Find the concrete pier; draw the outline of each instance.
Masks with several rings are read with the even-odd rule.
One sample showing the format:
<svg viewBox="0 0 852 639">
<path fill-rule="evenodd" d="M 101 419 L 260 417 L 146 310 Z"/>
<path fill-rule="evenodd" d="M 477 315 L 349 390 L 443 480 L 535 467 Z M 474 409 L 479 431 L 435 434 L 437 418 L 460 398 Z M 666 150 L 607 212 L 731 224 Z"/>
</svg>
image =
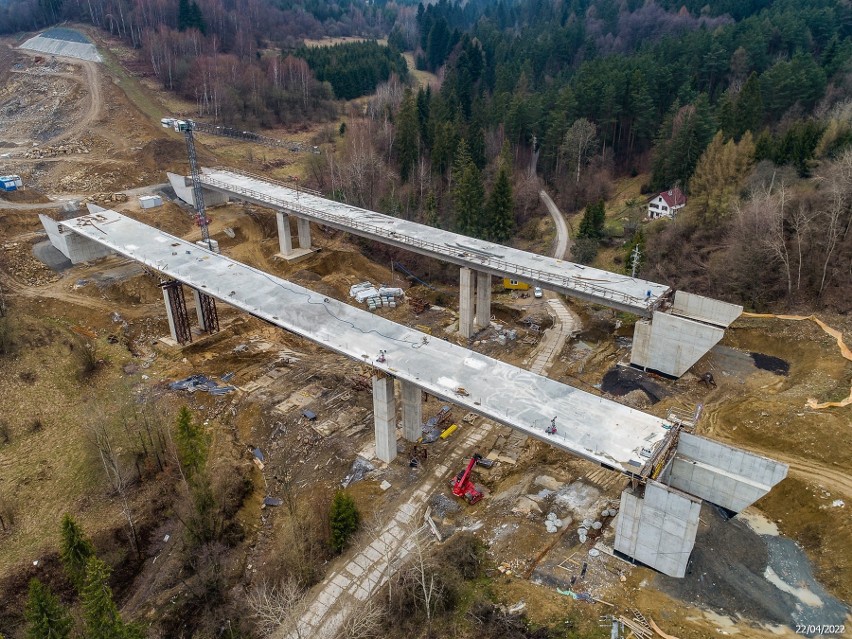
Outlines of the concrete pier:
<svg viewBox="0 0 852 639">
<path fill-rule="evenodd" d="M 396 433 L 396 403 L 394 391 L 394 378 L 390 376 L 382 376 L 374 375 L 372 379 L 373 393 L 373 404 L 375 428 L 376 455 L 378 459 L 389 463 L 397 456 Z"/>
<path fill-rule="evenodd" d="M 474 333 L 475 280 L 473 270 L 465 267 L 460 268 L 460 291 L 459 314 L 459 332 L 463 338 L 470 338 Z"/>
<path fill-rule="evenodd" d="M 311 250 L 311 241 L 310 220 L 303 218 L 297 218 L 297 227 L 299 243 L 300 248 L 306 250 Z"/>
<path fill-rule="evenodd" d="M 486 328 L 490 325 L 491 307 L 491 275 L 485 272 L 477 271 L 476 286 L 476 300 L 475 323 L 480 330 Z"/>
<path fill-rule="evenodd" d="M 401 397 L 402 407 L 402 421 L 403 437 L 410 442 L 416 442 L 422 435 L 422 392 L 420 388 L 414 384 L 404 380 L 400 380 Z"/>
<path fill-rule="evenodd" d="M 286 212 L 278 211 L 276 214 L 279 243 L 279 253 L 284 257 L 290 257 L 293 253 L 293 247 L 289 216 Z"/>
<path fill-rule="evenodd" d="M 211 327 L 207 326 L 202 304 L 202 293 L 195 289 L 191 289 L 193 294 L 194 305 L 199 326 L 202 331 L 208 332 Z"/>
<path fill-rule="evenodd" d="M 171 338 L 177 343 L 179 343 L 178 334 L 170 298 L 170 292 L 168 288 L 163 287 L 162 290 L 170 334 Z"/>
</svg>

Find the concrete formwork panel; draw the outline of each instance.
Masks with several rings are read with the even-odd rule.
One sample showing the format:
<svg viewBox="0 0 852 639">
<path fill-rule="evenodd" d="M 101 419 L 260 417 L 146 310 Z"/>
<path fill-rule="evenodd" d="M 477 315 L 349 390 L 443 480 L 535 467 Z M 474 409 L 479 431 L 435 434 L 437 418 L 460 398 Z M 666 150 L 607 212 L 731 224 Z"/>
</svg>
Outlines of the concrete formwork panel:
<svg viewBox="0 0 852 639">
<path fill-rule="evenodd" d="M 667 575 L 679 578 L 684 576 L 689 557 L 695 542 L 698 527 L 701 501 L 657 482 L 649 481 L 644 489 L 644 494 L 639 490 L 626 489 L 622 494 L 621 505 L 616 525 L 615 549 Z"/>
<path fill-rule="evenodd" d="M 671 486 L 690 493 L 735 512 L 741 511 L 759 499 L 787 475 L 788 465 L 689 433 L 681 433 L 678 442 L 677 451 L 667 478 Z"/>
<path fill-rule="evenodd" d="M 394 378 L 389 376 L 381 377 L 374 375 L 372 379 L 376 450 L 377 459 L 390 463 L 397 455 L 396 437 L 396 402 L 394 392 Z"/>
<path fill-rule="evenodd" d="M 743 307 L 683 291 L 676 291 L 671 311 L 672 314 L 686 317 L 726 328 L 742 314 Z"/>
<path fill-rule="evenodd" d="M 631 354 L 631 364 L 677 377 L 681 376 L 716 344 L 724 337 L 724 329 L 685 318 L 656 311 L 653 315 L 650 327 L 638 322 L 635 330 L 639 332 L 639 339 L 635 338 Z"/>
</svg>

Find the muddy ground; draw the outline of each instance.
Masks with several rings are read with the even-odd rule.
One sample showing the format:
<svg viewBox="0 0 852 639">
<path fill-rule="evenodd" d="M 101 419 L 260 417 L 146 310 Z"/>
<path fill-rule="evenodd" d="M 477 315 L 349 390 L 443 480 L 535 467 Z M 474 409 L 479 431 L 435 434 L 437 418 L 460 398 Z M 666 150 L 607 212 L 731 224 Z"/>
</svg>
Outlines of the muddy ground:
<svg viewBox="0 0 852 639">
<path fill-rule="evenodd" d="M 0 505 L 14 512 L 14 529 L 0 532 L 0 582 L 21 589 L 29 576 L 50 574 L 56 567 L 56 520 L 71 509 L 120 571 L 115 585 L 125 612 L 149 620 L 181 591 L 179 553 L 171 541 L 181 528 L 166 503 L 180 482 L 166 474 L 141 483 L 132 498 L 147 540 L 141 564 L 129 561 L 119 506 L 100 473 L 86 432 L 93 422 L 120 423 L 119 413 L 144 404 L 168 422 L 183 403 L 191 407 L 212 437 L 220 469 L 245 471 L 254 487 L 238 516 L 247 534 L 227 558 L 227 574 L 237 590 L 273 568 L 289 523 L 285 507 L 260 508 L 264 498 L 294 490 L 304 500 L 333 492 L 347 476 L 358 453 L 371 457 L 372 408 L 366 369 L 220 305 L 223 331 L 176 352 L 159 342 L 167 329 L 158 278 L 117 257 L 56 272 L 37 260 L 32 248 L 44 240 L 34 210 L 5 209 L 0 201 L 0 278 L 18 345 L 11 357 L 3 356 L 0 407 L 11 440 L 0 444 Z M 585 326 L 567 345 L 550 371 L 553 378 L 660 415 L 705 405 L 698 432 L 788 462 L 791 476 L 756 505 L 781 534 L 767 537 L 707 506 L 686 580 L 670 580 L 594 549 L 611 546 L 612 518 L 600 514 L 618 501 L 622 478 L 497 427 L 478 451 L 496 460 L 494 468 L 475 471 L 487 498 L 471 508 L 455 499 L 446 486 L 431 498 L 437 526 L 446 534 L 468 528 L 488 544 L 490 586 L 496 599 L 511 606 L 521 601 L 534 623 L 562 624 L 569 615 L 595 636 L 599 615 L 637 607 L 682 639 L 726 632 L 757 637 L 792 633 L 796 623 L 841 619 L 852 596 L 851 445 L 848 409 L 810 410 L 806 400 L 835 401 L 849 394 L 852 365 L 839 356 L 835 342 L 812 323 L 770 319 L 740 319 L 717 348 L 678 381 L 621 369 L 630 347 L 630 317 L 576 304 Z M 38 204 L 56 196 L 108 192 L 165 181 L 164 171 L 185 169 L 183 141 L 160 130 L 108 77 L 71 71 L 64 65 L 37 66 L 32 58 L 0 48 L 1 73 L 33 104 L 0 94 L 6 150 L 20 155 L 13 168 L 35 188 L 31 196 L 12 203 Z M 295 264 L 278 261 L 274 219 L 269 211 L 237 205 L 211 210 L 211 233 L 226 254 L 335 298 L 348 300 L 348 287 L 363 280 L 399 285 L 434 305 L 419 313 L 409 304 L 380 311 L 383 316 L 452 339 L 456 290 L 439 265 L 417 270 L 437 291 L 403 279 L 383 253 L 341 234 L 314 229 L 314 241 L 322 250 Z M 433 443 L 423 466 L 411 467 L 406 453 L 386 467 L 380 464 L 349 488 L 368 519 L 394 510 L 432 464 L 455 451 L 455 437 Z M 522 366 L 538 341 L 525 318 L 545 316 L 535 302 L 495 291 L 495 317 L 517 337 L 501 344 L 496 331 L 485 332 L 471 345 L 478 351 Z M 174 203 L 144 213 L 132 199 L 115 207 L 168 232 L 194 239 L 201 237 L 186 208 Z M 198 373 L 220 378 L 229 372 L 238 391 L 219 397 L 169 391 L 168 382 Z M 92 378 L 79 379 L 75 354 L 80 337 L 94 334 L 103 363 Z M 0 631 L 18 637 L 22 590 L 0 606 Z M 248 149 L 216 143 L 208 159 L 246 162 Z M 603 525 L 582 545 L 576 529 L 588 518 Z M 464 432 L 482 424 L 454 410 L 450 419 Z M 826 317 L 828 323 L 852 337 L 852 323 L 845 317 Z M 614 606 L 575 600 L 555 589 L 589 594 Z M 50 126 L 29 118 L 33 105 L 53 113 Z M 547 533 L 544 521 L 551 511 L 564 523 L 559 533 Z M 76 116 L 92 118 L 85 132 L 75 136 Z M 423 417 L 437 413 L 443 404 L 430 398 Z M 252 460 L 254 447 L 266 456 L 263 472 Z M 704 372 L 713 372 L 715 388 L 698 381 Z M 296 170 L 283 163 L 273 169 L 279 176 Z M 131 145 L 125 131 L 139 132 Z M 0 159 L 0 173 L 13 166 Z M 22 157 L 37 147 L 39 157 Z"/>
</svg>

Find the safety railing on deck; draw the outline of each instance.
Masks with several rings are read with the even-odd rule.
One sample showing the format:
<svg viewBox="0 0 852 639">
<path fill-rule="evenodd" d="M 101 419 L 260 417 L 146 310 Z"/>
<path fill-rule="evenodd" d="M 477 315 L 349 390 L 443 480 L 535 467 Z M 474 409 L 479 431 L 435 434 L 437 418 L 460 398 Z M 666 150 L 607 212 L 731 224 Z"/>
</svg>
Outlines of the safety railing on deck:
<svg viewBox="0 0 852 639">
<path fill-rule="evenodd" d="M 518 276 L 517 279 L 531 279 L 541 283 L 558 286 L 568 290 L 632 307 L 644 314 L 649 312 L 655 300 L 647 300 L 572 276 L 562 276 L 482 254 L 443 244 L 438 244 L 394 231 L 344 215 L 339 215 L 305 205 L 300 201 L 302 194 L 309 200 L 315 197 L 331 202 L 316 192 L 297 188 L 291 185 L 231 169 L 220 169 L 225 172 L 285 188 L 295 192 L 297 201 L 279 198 L 265 192 L 217 179 L 208 174 L 201 174 L 201 182 L 211 187 L 242 195 L 275 207 L 289 210 L 318 222 L 340 226 L 345 229 L 356 230 L 377 240 L 387 240 L 422 249 L 440 256 L 452 256 L 479 263 L 508 276 Z M 374 215 L 385 217 L 381 214 L 370 212 Z"/>
</svg>

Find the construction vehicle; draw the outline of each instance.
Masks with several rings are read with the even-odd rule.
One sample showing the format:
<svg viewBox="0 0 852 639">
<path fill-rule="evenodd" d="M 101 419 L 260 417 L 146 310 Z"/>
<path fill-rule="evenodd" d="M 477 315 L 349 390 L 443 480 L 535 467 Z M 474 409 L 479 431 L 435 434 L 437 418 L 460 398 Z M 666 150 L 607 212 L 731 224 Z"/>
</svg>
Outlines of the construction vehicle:
<svg viewBox="0 0 852 639">
<path fill-rule="evenodd" d="M 458 473 L 452 482 L 452 491 L 455 496 L 464 498 L 469 504 L 473 505 L 483 498 L 483 493 L 479 491 L 470 479 L 471 473 L 473 468 L 482 457 L 479 453 L 475 453 L 471 458 L 465 470 Z"/>
</svg>

